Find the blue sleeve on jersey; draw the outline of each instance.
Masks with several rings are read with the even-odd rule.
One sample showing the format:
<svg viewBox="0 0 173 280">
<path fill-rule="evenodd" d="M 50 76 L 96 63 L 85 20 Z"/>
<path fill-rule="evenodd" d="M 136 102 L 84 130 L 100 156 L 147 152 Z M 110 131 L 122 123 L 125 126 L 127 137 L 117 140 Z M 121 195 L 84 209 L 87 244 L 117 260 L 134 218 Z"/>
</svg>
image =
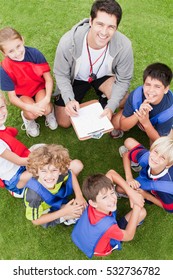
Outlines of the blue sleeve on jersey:
<svg viewBox="0 0 173 280">
<path fill-rule="evenodd" d="M 13 91 L 15 88 L 14 84 L 12 80 L 4 70 L 1 66 L 0 69 L 0 76 L 1 78 L 0 87 L 2 91 Z"/>
<path fill-rule="evenodd" d="M 173 118 L 172 118 L 167 121 L 161 124 L 157 124 L 155 125 L 155 129 L 156 129 L 160 136 L 167 136 L 170 132 L 173 125 Z"/>
<path fill-rule="evenodd" d="M 25 52 L 25 57 L 24 61 L 28 62 L 32 62 L 36 64 L 46 63 L 47 62 L 44 56 L 38 49 L 30 47 L 25 47 L 26 53 Z"/>
<path fill-rule="evenodd" d="M 123 111 L 123 116 L 127 117 L 131 117 L 129 116 L 133 115 L 134 112 L 132 103 L 133 101 L 133 90 L 129 95 L 125 104 Z"/>
</svg>

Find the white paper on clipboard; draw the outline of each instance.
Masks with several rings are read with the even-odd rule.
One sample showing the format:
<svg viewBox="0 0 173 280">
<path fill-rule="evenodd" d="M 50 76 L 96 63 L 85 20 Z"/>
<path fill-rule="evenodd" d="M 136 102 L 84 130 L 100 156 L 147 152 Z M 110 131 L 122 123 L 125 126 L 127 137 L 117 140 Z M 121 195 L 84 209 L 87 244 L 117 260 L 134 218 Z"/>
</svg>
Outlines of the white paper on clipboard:
<svg viewBox="0 0 173 280">
<path fill-rule="evenodd" d="M 113 126 L 109 119 L 105 116 L 106 117 L 100 117 L 103 111 L 103 109 L 100 103 L 96 102 L 79 109 L 77 117 L 71 117 L 71 119 L 72 123 L 77 135 L 80 140 L 83 140 L 91 138 L 99 138 L 105 133 L 113 130 Z"/>
</svg>

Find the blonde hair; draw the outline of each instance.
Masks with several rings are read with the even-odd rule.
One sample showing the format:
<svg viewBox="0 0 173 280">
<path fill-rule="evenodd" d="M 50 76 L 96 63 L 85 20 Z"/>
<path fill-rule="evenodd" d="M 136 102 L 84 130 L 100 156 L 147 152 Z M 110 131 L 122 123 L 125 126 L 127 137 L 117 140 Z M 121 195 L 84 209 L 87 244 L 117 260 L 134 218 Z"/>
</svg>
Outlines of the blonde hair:
<svg viewBox="0 0 173 280">
<path fill-rule="evenodd" d="M 14 29 L 10 27 L 7 27 L 0 29 L 0 49 L 3 53 L 3 45 L 6 41 L 11 40 L 13 40 L 18 39 L 23 40 L 23 39 L 20 33 Z"/>
<path fill-rule="evenodd" d="M 159 154 L 164 156 L 168 161 L 168 165 L 173 165 L 173 138 L 170 136 L 163 136 L 161 137 L 160 137 L 156 140 L 155 140 L 151 146 L 150 151 L 154 150 L 152 149 L 157 149 L 157 151 Z"/>
<path fill-rule="evenodd" d="M 27 169 L 31 174 L 32 172 L 33 177 L 37 177 L 38 169 L 40 169 L 49 164 L 54 166 L 59 169 L 59 171 L 63 174 L 67 173 L 69 165 L 71 160 L 70 159 L 68 150 L 61 145 L 51 144 L 47 144 L 36 149 L 32 152 L 30 154 L 28 160 Z"/>
</svg>

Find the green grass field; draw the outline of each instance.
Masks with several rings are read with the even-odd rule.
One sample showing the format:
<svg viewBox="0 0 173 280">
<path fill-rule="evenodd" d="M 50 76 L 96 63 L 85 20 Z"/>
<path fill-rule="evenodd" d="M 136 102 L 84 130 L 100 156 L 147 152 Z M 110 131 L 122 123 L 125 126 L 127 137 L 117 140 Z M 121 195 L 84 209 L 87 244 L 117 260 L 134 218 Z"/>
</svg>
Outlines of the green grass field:
<svg viewBox="0 0 173 280">
<path fill-rule="evenodd" d="M 70 236 L 73 226 L 67 227 L 63 225 L 45 230 L 41 227 L 35 227 L 25 217 L 25 208 L 22 200 L 11 197 L 5 189 L 0 189 L 0 260 L 87 260 L 85 256 L 72 242 Z M 18 30 L 24 37 L 26 45 L 38 48 L 44 54 L 52 69 L 57 44 L 61 36 L 80 20 L 89 16 L 92 0 L 32 0 L 28 1 L 22 0 L 0 0 L 1 11 L 0 16 L 0 28 L 10 26 Z M 173 35 L 173 0 L 153 0 L 149 1 L 143 0 L 119 0 L 123 10 L 123 18 L 118 29 L 131 39 L 133 44 L 135 63 L 134 77 L 131 83 L 130 90 L 142 84 L 142 72 L 148 64 L 158 61 L 167 64 L 173 69 L 172 39 Z M 145 134 L 136 128 L 131 129 L 122 139 L 113 140 L 107 133 L 99 140 L 78 141 L 73 128 L 65 129 L 59 128 L 55 131 L 50 131 L 44 124 L 43 117 L 38 120 L 41 127 L 41 135 L 35 139 L 27 137 L 24 131 L 20 129 L 22 122 L 19 109 L 9 105 L 8 108 L 9 112 L 7 125 L 19 128 L 18 138 L 29 147 L 36 143 L 54 143 L 61 144 L 69 149 L 71 157 L 81 159 L 85 167 L 79 177 L 80 185 L 87 175 L 99 172 L 105 173 L 110 169 L 114 169 L 124 177 L 122 161 L 118 153 L 119 147 L 127 137 L 132 136 L 148 147 L 148 140 Z M 172 236 L 173 222 L 173 217 L 155 206 L 146 205 L 148 215 L 143 225 L 137 231 L 134 240 L 124 243 L 122 251 L 114 251 L 110 256 L 97 259 L 110 260 L 173 260 L 173 240 Z M 118 199 L 118 216 L 122 216 L 130 209 L 128 199 Z M 91 91 L 88 98 L 95 98 L 95 94 Z"/>
</svg>

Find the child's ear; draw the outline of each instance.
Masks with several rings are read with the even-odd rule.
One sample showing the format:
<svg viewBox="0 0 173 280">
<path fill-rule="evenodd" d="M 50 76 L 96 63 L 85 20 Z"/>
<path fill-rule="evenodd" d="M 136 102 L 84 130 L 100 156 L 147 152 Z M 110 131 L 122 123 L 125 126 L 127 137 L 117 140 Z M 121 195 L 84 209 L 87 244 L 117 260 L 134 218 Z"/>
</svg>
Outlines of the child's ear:
<svg viewBox="0 0 173 280">
<path fill-rule="evenodd" d="M 97 208 L 97 203 L 94 201 L 90 199 L 88 202 L 92 207 Z"/>
<path fill-rule="evenodd" d="M 173 165 L 171 164 L 170 164 L 165 167 L 168 169 Z"/>
<path fill-rule="evenodd" d="M 23 44 L 25 44 L 24 37 L 22 35 L 22 40 Z"/>
<path fill-rule="evenodd" d="M 4 57 L 5 55 L 5 54 L 1 49 L 0 52 Z"/>
<path fill-rule="evenodd" d="M 168 92 L 170 88 L 169 84 L 166 88 L 165 86 L 164 93 L 164 94 L 168 94 L 166 93 Z"/>
</svg>

